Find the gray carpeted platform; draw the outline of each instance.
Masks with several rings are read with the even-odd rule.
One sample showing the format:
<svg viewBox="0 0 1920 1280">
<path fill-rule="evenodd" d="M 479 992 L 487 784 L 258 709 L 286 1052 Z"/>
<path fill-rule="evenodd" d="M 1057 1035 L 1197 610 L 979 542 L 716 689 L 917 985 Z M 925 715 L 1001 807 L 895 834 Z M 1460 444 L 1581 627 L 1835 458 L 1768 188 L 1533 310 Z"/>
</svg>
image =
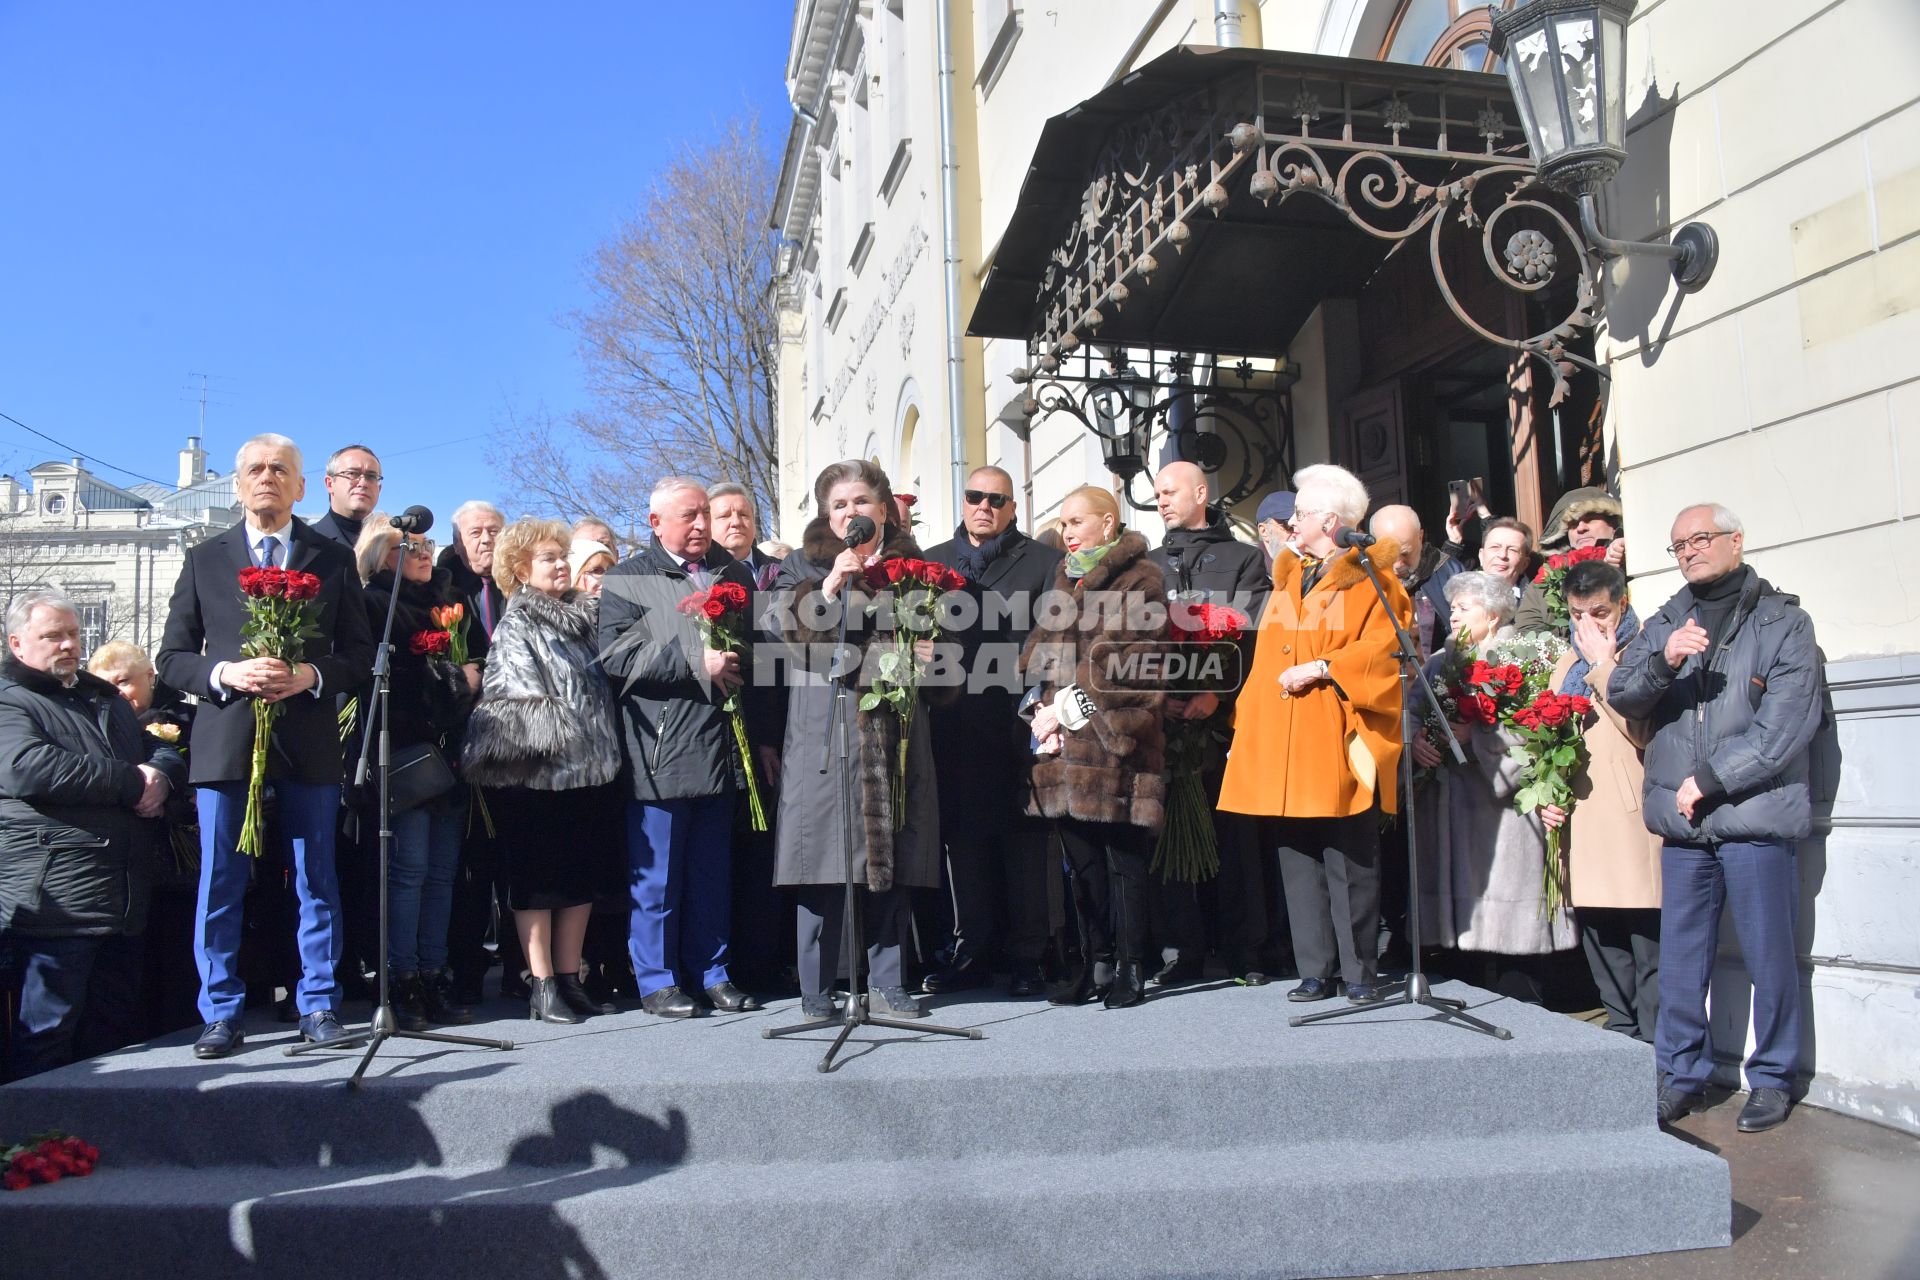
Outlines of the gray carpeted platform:
<svg viewBox="0 0 1920 1280">
<path fill-rule="evenodd" d="M 1449 988 L 1515 1033 L 1503 1043 L 1399 1009 L 1293 1030 L 1282 986 L 1190 988 L 1120 1012 L 985 999 L 945 1004 L 939 1019 L 986 1030 L 978 1043 L 863 1030 L 834 1075 L 814 1070 L 828 1039 L 764 1041 L 761 1029 L 794 1020 L 792 1003 L 765 1013 L 666 1024 L 635 1012 L 570 1028 L 502 1021 L 483 1030 L 522 1042 L 508 1053 L 392 1041 L 357 1094 L 340 1087 L 354 1060 L 343 1055 L 284 1058 L 291 1033 L 260 1034 L 224 1063 L 193 1061 L 187 1035 L 0 1089 L 0 1135 L 57 1127 L 92 1139 L 106 1154 L 95 1176 L 0 1198 L 5 1272 L 338 1275 L 341 1247 L 365 1249 L 363 1274 L 646 1276 L 798 1275 L 1317 1276 L 1521 1264 L 1728 1244 L 1731 1191 L 1723 1162 L 1655 1129 L 1650 1051 L 1617 1035 L 1464 987 Z"/>
</svg>

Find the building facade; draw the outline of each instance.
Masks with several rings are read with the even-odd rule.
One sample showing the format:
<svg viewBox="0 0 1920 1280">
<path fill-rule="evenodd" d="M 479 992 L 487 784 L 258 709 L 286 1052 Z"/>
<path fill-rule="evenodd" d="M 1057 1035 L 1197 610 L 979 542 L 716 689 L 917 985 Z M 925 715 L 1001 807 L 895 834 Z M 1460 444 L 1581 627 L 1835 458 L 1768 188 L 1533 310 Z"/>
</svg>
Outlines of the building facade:
<svg viewBox="0 0 1920 1280">
<path fill-rule="evenodd" d="M 811 477 L 836 458 L 870 456 L 919 499 L 925 539 L 948 536 L 965 470 L 990 461 L 1013 474 L 1029 530 L 1080 483 L 1114 484 L 1135 506 L 1134 526 L 1157 538 L 1147 476 L 1169 455 L 1201 460 L 1241 520 L 1299 464 L 1335 460 L 1362 473 L 1377 499 L 1410 501 L 1436 529 L 1450 480 L 1483 477 L 1493 507 L 1539 524 L 1561 492 L 1606 484 L 1624 500 L 1636 598 L 1657 604 L 1679 581 L 1659 548 L 1673 513 L 1692 501 L 1721 501 L 1741 513 L 1757 569 L 1804 600 L 1828 656 L 1836 725 L 1822 752 L 1832 797 L 1803 850 L 1802 952 L 1812 995 L 1811 1100 L 1920 1132 L 1920 844 L 1909 760 L 1920 738 L 1920 261 L 1920 15 L 1908 0 L 1641 0 L 1626 30 L 1628 163 L 1600 202 L 1607 235 L 1661 241 L 1688 220 L 1710 221 L 1721 239 L 1718 272 L 1698 293 L 1677 293 L 1664 261 L 1626 256 L 1521 299 L 1498 273 L 1501 244 L 1456 241 L 1458 219 L 1434 230 L 1432 252 L 1390 252 L 1292 197 L 1268 201 L 1240 170 L 1213 206 L 1206 178 L 1238 155 L 1193 123 L 1193 85 L 1228 85 L 1232 56 L 1181 56 L 1182 45 L 1254 49 L 1266 132 L 1296 132 L 1337 160 L 1356 126 L 1397 158 L 1446 161 L 1454 174 L 1530 162 L 1502 83 L 1467 73 L 1498 71 L 1485 6 L 1461 0 L 1114 0 L 1043 6 L 1000 0 L 801 0 L 787 75 L 795 113 L 772 217 L 782 238 L 779 531 L 791 542 L 812 512 Z M 1741 1042 L 1745 983 L 1729 938 L 1714 1000 L 1722 1045 Z M 1175 327 L 1210 338 L 1171 352 L 1151 336 Z M 1037 299 L 1069 312 L 1075 339 L 1048 325 Z M 1114 188 L 1133 191 L 1142 225 L 1114 212 Z M 1369 85 L 1412 109 L 1355 107 Z M 1512 225 L 1554 233 L 1545 213 L 1521 210 Z"/>
<path fill-rule="evenodd" d="M 43 463 L 28 470 L 25 480 L 0 476 L 0 590 L 8 602 L 25 591 L 48 586 L 63 590 L 75 603 L 81 617 L 83 646 L 88 653 L 109 640 L 127 640 L 152 653 L 162 638 L 170 599 L 188 548 L 240 519 L 231 479 L 209 471 L 197 436 L 178 455 L 178 483 L 174 486 L 148 482 L 125 488 L 111 484 L 86 469 L 82 459 Z"/>
</svg>

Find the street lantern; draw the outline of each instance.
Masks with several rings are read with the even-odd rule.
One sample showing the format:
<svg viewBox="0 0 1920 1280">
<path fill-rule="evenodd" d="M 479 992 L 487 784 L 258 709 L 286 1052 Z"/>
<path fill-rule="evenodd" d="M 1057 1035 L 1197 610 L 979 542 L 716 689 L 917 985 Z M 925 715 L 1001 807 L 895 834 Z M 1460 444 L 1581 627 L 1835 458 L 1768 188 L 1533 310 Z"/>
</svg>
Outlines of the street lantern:
<svg viewBox="0 0 1920 1280">
<path fill-rule="evenodd" d="M 1493 51 L 1502 58 L 1541 182 L 1578 199 L 1583 229 L 1593 248 L 1605 255 L 1642 254 L 1669 258 L 1676 283 L 1685 292 L 1706 284 L 1717 260 L 1717 236 L 1705 223 L 1692 223 L 1677 230 L 1670 245 L 1620 241 L 1605 236 L 1599 229 L 1595 193 L 1613 179 L 1626 159 L 1625 27 L 1637 0 L 1534 0 L 1509 10 L 1491 9 Z"/>
</svg>

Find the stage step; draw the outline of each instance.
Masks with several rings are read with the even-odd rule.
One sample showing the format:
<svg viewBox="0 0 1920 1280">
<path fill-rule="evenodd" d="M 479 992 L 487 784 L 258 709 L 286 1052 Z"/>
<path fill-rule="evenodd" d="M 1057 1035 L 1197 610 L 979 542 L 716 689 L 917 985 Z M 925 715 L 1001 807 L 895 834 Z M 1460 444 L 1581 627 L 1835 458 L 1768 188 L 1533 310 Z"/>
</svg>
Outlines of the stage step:
<svg viewBox="0 0 1920 1280">
<path fill-rule="evenodd" d="M 1519 1264 L 1725 1245 L 1731 1195 L 1724 1163 L 1654 1128 L 1652 1065 L 1644 1047 L 1546 1012 L 1456 987 L 1516 1038 L 1503 1043 L 1399 1009 L 1321 1027 L 1288 1029 L 1281 988 L 1188 990 L 1121 1013 L 986 1000 L 946 1006 L 936 1017 L 987 1031 L 980 1043 L 862 1031 L 839 1072 L 814 1072 L 826 1040 L 767 1042 L 759 1030 L 793 1020 L 791 1005 L 762 1015 L 665 1025 L 634 1013 L 566 1029 L 500 1021 L 482 1032 L 526 1038 L 509 1054 L 395 1042 L 360 1092 L 340 1087 L 351 1061 L 339 1056 L 286 1059 L 272 1036 L 225 1063 L 194 1063 L 183 1043 L 149 1048 L 0 1089 L 0 1134 L 55 1126 L 87 1136 L 107 1153 L 94 1177 L 0 1198 L 10 1266 L 293 1276 L 320 1272 L 316 1244 L 359 1245 L 379 1274 L 470 1275 L 475 1264 L 554 1275 L 1317 1276 Z"/>
</svg>

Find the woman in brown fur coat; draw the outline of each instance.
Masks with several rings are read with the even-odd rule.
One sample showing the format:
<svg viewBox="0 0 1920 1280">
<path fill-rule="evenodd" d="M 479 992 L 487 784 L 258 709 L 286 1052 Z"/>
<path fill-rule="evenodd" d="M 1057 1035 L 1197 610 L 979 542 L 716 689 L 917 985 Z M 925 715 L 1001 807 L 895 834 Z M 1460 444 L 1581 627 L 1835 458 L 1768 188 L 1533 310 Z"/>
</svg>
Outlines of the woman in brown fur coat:
<svg viewBox="0 0 1920 1280">
<path fill-rule="evenodd" d="M 868 649 L 893 639 L 866 610 L 876 595 L 862 580 L 868 565 L 921 554 L 897 520 L 889 479 L 879 467 L 862 459 L 825 467 L 814 486 L 818 515 L 806 528 L 801 547 L 783 560 L 771 591 L 770 616 L 792 658 L 776 842 L 775 884 L 794 888 L 798 902 L 798 963 L 804 1011 L 808 1017 L 832 1016 L 831 987 L 839 968 L 849 851 L 862 894 L 872 1012 L 885 1016 L 923 1017 L 924 1011 L 904 990 L 901 951 L 911 888 L 937 888 L 940 882 L 939 820 L 928 714 L 916 714 L 908 746 L 904 820 L 895 829 L 892 781 L 900 734 L 897 716 L 888 705 L 858 711 L 861 691 L 871 682 Z M 851 718 L 850 756 L 854 768 L 853 831 L 843 828 L 838 757 L 831 730 L 835 685 L 841 678 L 854 682 L 847 703 Z M 831 660 L 843 600 L 850 597 L 848 643 L 857 650 L 859 667 L 843 672 Z M 875 537 L 850 550 L 844 540 L 850 522 L 861 515 L 874 522 Z M 937 691 L 922 688 L 923 700 Z"/>
<path fill-rule="evenodd" d="M 1072 610 L 1041 610 L 1021 658 L 1030 691 L 1022 707 L 1032 723 L 1035 755 L 1029 813 L 1053 819 L 1072 868 L 1075 905 L 1085 943 L 1082 973 L 1050 997 L 1058 1005 L 1103 998 L 1107 1008 L 1129 1007 L 1145 1000 L 1141 967 L 1145 914 L 1145 884 L 1152 847 L 1164 817 L 1164 694 L 1133 661 L 1163 649 L 1167 631 L 1162 573 L 1148 560 L 1146 539 L 1121 527 L 1119 506 L 1112 493 L 1090 484 L 1072 492 L 1062 506 L 1062 530 L 1068 555 L 1056 571 L 1052 592 L 1072 598 Z"/>
</svg>

